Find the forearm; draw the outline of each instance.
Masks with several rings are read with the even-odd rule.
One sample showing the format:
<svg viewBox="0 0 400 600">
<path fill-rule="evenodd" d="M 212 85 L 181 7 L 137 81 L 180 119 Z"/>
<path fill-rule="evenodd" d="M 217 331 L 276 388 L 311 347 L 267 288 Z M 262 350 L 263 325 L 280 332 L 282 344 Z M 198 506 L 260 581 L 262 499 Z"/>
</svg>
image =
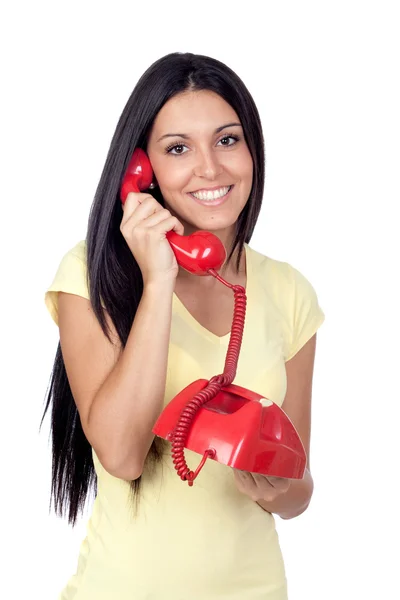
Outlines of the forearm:
<svg viewBox="0 0 400 600">
<path fill-rule="evenodd" d="M 104 450 L 104 461 L 110 466 L 109 470 L 122 477 L 126 471 L 126 479 L 139 476 L 145 459 L 154 437 L 151 430 L 163 407 L 170 334 L 173 285 L 162 286 L 152 285 L 145 288 L 126 344 L 114 368 L 101 387 L 93 401 L 88 422 L 90 429 L 102 433 L 103 439 L 96 445 Z"/>
<path fill-rule="evenodd" d="M 258 503 L 263 509 L 269 512 L 278 514 L 283 519 L 290 519 L 300 515 L 307 509 L 313 493 L 313 480 L 310 471 L 306 469 L 303 479 L 299 480 L 292 480 L 289 489 L 272 501 L 259 500 Z"/>
</svg>

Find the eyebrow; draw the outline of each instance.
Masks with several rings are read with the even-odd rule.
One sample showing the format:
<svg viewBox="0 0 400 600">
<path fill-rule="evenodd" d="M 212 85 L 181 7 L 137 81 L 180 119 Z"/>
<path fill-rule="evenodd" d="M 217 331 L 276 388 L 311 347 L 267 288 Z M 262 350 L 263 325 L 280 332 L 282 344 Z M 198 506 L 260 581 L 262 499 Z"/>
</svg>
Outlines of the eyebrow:
<svg viewBox="0 0 400 600">
<path fill-rule="evenodd" d="M 171 137 L 180 137 L 184 139 L 189 139 L 190 137 L 189 135 L 182 133 L 169 133 L 160 137 L 157 141 L 157 143 L 166 138 Z M 229 127 L 242 127 L 241 123 L 236 122 L 232 122 L 219 127 L 215 129 L 214 134 L 216 134 Z"/>
</svg>

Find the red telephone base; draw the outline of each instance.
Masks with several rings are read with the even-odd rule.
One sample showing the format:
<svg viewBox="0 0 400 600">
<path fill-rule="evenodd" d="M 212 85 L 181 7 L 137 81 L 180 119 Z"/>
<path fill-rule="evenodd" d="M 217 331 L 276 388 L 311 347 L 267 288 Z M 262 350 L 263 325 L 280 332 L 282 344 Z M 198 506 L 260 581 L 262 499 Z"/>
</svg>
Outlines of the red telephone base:
<svg viewBox="0 0 400 600">
<path fill-rule="evenodd" d="M 306 465 L 306 454 L 298 434 L 285 412 L 277 405 L 258 394 L 236 385 L 232 384 L 223 388 L 215 397 L 200 408 L 193 421 L 185 444 L 186 448 L 203 456 L 207 450 L 214 450 L 215 454 L 209 458 L 228 466 L 245 471 L 286 478 L 299 479 L 303 477 Z M 177 421 L 185 405 L 199 392 L 207 386 L 208 381 L 203 378 L 192 383 L 179 393 L 165 408 L 159 417 L 153 429 L 153 433 L 171 442 Z"/>
</svg>

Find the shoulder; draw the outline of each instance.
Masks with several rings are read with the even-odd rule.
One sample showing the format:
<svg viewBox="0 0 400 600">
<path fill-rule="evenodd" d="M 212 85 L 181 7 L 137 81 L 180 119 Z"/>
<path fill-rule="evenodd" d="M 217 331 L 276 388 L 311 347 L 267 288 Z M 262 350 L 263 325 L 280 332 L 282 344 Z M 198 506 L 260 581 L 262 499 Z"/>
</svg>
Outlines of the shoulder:
<svg viewBox="0 0 400 600">
<path fill-rule="evenodd" d="M 50 285 L 45 292 L 45 304 L 53 320 L 58 324 L 58 292 L 64 292 L 74 294 L 89 299 L 89 294 L 87 278 L 87 259 L 86 244 L 85 240 L 81 240 L 72 247 L 62 256 Z"/>
<path fill-rule="evenodd" d="M 87 263 L 87 255 L 86 242 L 85 240 L 81 240 L 73 246 L 68 249 L 63 255 L 61 255 L 57 269 L 57 273 L 63 273 L 67 272 L 71 270 L 75 271 L 78 269 L 86 269 Z"/>
<path fill-rule="evenodd" d="M 66 253 L 65 256 L 71 255 L 81 261 L 86 265 L 87 253 L 86 242 L 85 240 L 81 240 Z"/>
<path fill-rule="evenodd" d="M 302 273 L 290 263 L 267 256 L 247 246 L 248 253 L 251 268 L 257 280 L 261 285 L 268 286 L 269 291 L 275 288 L 283 291 L 287 291 L 295 285 L 297 281 L 307 281 Z"/>
<path fill-rule="evenodd" d="M 86 280 L 87 272 L 87 259 L 86 242 L 85 240 L 81 240 L 67 251 L 61 258 L 56 274 L 55 280 L 64 280 L 79 282 Z"/>
<path fill-rule="evenodd" d="M 286 360 L 290 359 L 311 337 L 325 320 L 325 315 L 319 303 L 317 292 L 311 282 L 298 268 L 287 262 L 268 257 L 253 249 L 249 249 L 249 265 L 252 270 L 252 274 L 257 282 L 257 288 L 260 292 L 264 302 L 268 305 L 272 302 L 281 319 L 286 341 Z"/>
</svg>

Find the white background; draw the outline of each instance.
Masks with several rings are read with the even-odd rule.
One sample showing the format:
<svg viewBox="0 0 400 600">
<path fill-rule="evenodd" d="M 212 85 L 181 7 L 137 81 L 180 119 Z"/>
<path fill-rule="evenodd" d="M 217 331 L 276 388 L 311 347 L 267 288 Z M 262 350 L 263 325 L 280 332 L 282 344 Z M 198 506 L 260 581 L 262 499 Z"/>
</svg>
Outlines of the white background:
<svg viewBox="0 0 400 600">
<path fill-rule="evenodd" d="M 85 518 L 74 531 L 48 512 L 51 461 L 47 425 L 38 433 L 44 397 L 59 334 L 44 307 L 43 296 L 64 253 L 85 235 L 88 212 L 118 117 L 139 76 L 154 60 L 171 51 L 191 51 L 211 55 L 227 63 L 242 77 L 259 106 L 266 139 L 267 175 L 263 210 L 251 246 L 272 257 L 290 262 L 312 281 L 327 318 L 319 333 L 314 382 L 311 464 L 316 488 L 310 509 L 295 521 L 277 521 L 290 587 L 290 600 L 378 599 L 400 597 L 398 576 L 399 500 L 398 470 L 399 248 L 399 24 L 394 2 L 260 2 L 206 2 L 84 2 L 10 2 L 2 6 L 0 39 L 2 63 L 1 122 L 1 330 L 2 334 L 1 413 L 1 598 L 13 599 L 36 598 L 54 600 L 75 567 L 80 542 L 85 533 Z"/>
</svg>

